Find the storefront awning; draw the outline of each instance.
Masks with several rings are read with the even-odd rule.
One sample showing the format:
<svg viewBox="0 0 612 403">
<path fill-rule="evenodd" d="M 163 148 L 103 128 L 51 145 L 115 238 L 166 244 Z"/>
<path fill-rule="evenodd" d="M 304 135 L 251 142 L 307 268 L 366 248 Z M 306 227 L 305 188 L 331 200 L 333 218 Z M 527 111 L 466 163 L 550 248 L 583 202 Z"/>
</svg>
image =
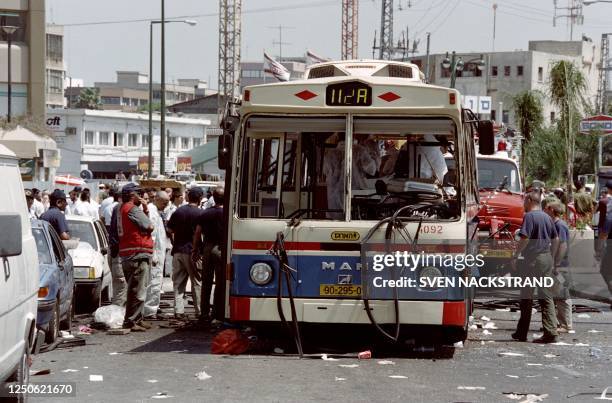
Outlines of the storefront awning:
<svg viewBox="0 0 612 403">
<path fill-rule="evenodd" d="M 215 138 L 203 145 L 197 147 L 185 152 L 180 155 L 182 157 L 192 157 L 192 166 L 200 165 L 217 159 L 218 155 L 218 138 Z"/>
<path fill-rule="evenodd" d="M 35 133 L 23 127 L 19 126 L 17 128 L 10 130 L 6 130 L 0 129 L 0 144 L 2 144 L 14 152 L 18 158 L 27 159 L 37 158 L 41 155 L 40 150 L 57 150 L 56 142 L 52 139 Z"/>
</svg>

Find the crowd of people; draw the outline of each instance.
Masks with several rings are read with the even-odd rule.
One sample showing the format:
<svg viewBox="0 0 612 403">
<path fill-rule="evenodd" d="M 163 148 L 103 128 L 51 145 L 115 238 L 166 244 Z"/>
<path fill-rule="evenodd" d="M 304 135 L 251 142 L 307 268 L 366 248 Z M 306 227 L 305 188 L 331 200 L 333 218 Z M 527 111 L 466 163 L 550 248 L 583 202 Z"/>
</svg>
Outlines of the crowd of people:
<svg viewBox="0 0 612 403">
<path fill-rule="evenodd" d="M 109 237 L 113 291 L 112 303 L 126 308 L 123 327 L 132 331 L 145 331 L 151 327 L 150 321 L 159 319 L 163 275 L 172 277 L 174 296 L 174 317 L 180 320 L 185 320 L 185 293 L 189 279 L 197 319 L 204 325 L 215 319 L 223 319 L 224 272 L 221 261 L 221 244 L 223 240 L 223 222 L 224 188 L 218 187 L 206 195 L 200 187 L 193 187 L 185 193 L 178 189 L 168 188 L 164 190 L 143 189 L 134 183 L 129 183 L 119 189 L 111 185 L 101 185 L 99 201 L 93 200 L 89 189 L 76 187 L 66 196 L 64 191 L 57 189 L 50 193 L 26 188 L 25 194 L 31 218 L 48 221 L 64 241 L 70 239 L 70 229 L 65 215 L 89 216 L 101 220 L 106 227 Z M 214 304 L 210 304 L 213 285 L 215 283 Z"/>
</svg>

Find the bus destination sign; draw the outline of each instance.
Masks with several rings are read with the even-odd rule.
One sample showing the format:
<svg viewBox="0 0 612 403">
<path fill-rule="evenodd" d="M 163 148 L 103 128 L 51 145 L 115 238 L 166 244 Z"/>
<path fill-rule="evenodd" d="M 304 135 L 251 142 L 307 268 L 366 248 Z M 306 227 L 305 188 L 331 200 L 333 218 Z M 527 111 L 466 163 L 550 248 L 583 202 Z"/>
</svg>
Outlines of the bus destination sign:
<svg viewBox="0 0 612 403">
<path fill-rule="evenodd" d="M 356 81 L 346 82 L 328 85 L 326 91 L 326 106 L 371 106 L 372 102 L 372 88 L 364 83 Z"/>
</svg>

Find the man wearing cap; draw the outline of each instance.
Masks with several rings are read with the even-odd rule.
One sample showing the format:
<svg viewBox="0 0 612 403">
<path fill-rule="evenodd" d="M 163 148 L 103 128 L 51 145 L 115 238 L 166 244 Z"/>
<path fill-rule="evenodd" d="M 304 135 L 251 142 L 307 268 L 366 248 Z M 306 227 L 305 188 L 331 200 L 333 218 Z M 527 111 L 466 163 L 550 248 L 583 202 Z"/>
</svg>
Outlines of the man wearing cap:
<svg viewBox="0 0 612 403">
<path fill-rule="evenodd" d="M 140 189 L 136 184 L 130 183 L 122 187 L 122 203 L 117 216 L 117 227 L 119 238 L 119 254 L 127 285 L 127 293 L 126 310 L 123 327 L 135 331 L 144 331 L 151 326 L 142 321 L 144 304 L 146 296 L 146 285 L 148 280 L 154 245 L 151 233 L 155 230 L 148 216 L 148 209 L 146 203 L 143 203 L 140 193 Z"/>
<path fill-rule="evenodd" d="M 192 243 L 196 227 L 203 210 L 199 208 L 200 203 L 204 193 L 200 187 L 194 187 L 189 190 L 188 195 L 188 204 L 180 207 L 172 214 L 168 224 L 168 229 L 173 239 L 173 247 L 172 251 L 173 263 L 172 278 L 173 282 L 175 306 L 175 316 L 178 318 L 184 318 L 184 297 L 187 280 L 191 280 L 192 294 L 196 316 L 199 316 L 200 310 L 201 283 L 202 279 L 201 266 L 193 262 L 191 258 L 192 250 Z"/>
<path fill-rule="evenodd" d="M 50 206 L 48 210 L 40 216 L 40 219 L 50 223 L 59 235 L 61 240 L 69 240 L 70 238 L 68 225 L 64 213 L 67 205 L 65 192 L 56 188 L 50 196 Z"/>
</svg>

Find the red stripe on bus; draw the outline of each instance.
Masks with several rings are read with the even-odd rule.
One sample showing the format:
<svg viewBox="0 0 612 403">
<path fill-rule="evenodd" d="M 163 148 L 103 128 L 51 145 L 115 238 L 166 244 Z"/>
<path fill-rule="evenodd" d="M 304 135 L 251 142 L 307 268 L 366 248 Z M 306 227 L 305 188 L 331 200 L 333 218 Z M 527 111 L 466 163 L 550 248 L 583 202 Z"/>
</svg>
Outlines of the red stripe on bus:
<svg viewBox="0 0 612 403">
<path fill-rule="evenodd" d="M 250 297 L 234 297 L 230 296 L 229 300 L 230 308 L 230 319 L 234 321 L 248 321 L 250 318 Z"/>
<path fill-rule="evenodd" d="M 464 327 L 466 323 L 466 305 L 464 301 L 451 302 L 447 301 L 443 303 L 443 316 L 442 325 L 453 326 L 459 326 Z"/>
<path fill-rule="evenodd" d="M 286 251 L 299 250 L 315 251 L 324 250 L 330 251 L 335 250 L 360 250 L 360 244 L 354 243 L 349 244 L 345 243 L 321 242 L 285 242 Z M 418 244 L 416 252 L 433 252 L 456 253 L 461 253 L 465 252 L 465 245 L 459 244 Z M 241 241 L 235 240 L 232 245 L 233 249 L 244 250 L 270 250 L 275 242 L 269 241 Z M 399 251 L 411 251 L 413 246 L 406 244 L 400 244 L 392 245 L 388 248 L 384 243 L 373 243 L 368 245 L 367 249 L 374 252 Z"/>
</svg>

